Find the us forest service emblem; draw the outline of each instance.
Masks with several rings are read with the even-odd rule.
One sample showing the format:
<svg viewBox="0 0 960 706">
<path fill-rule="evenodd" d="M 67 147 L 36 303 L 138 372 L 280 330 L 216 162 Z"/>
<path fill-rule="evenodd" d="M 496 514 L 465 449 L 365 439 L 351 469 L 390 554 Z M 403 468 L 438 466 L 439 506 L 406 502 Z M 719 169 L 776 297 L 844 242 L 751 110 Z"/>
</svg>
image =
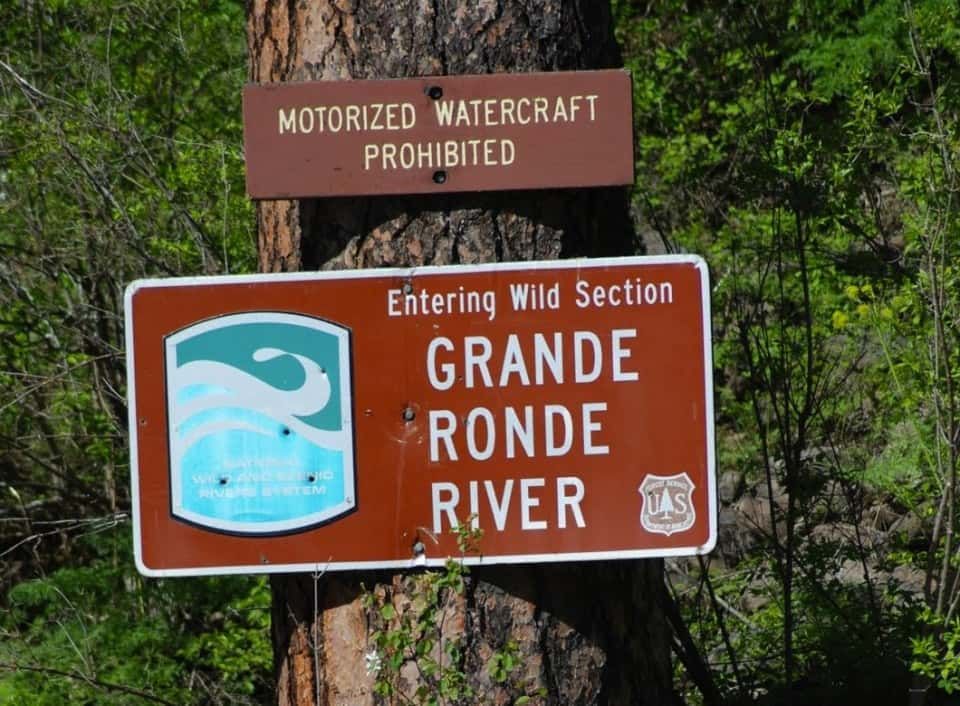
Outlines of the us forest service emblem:
<svg viewBox="0 0 960 706">
<path fill-rule="evenodd" d="M 353 510 L 356 504 L 352 413 L 350 331 L 344 327 L 308 316 L 274 312 L 251 312 L 218 317 L 191 325 L 165 338 L 165 367 L 172 516 L 210 530 L 239 534 L 264 535 L 294 532 L 333 520 Z"/>
<path fill-rule="evenodd" d="M 692 495 L 695 487 L 688 474 L 684 472 L 679 474 L 670 476 L 647 475 L 639 488 L 642 499 L 641 524 L 648 532 L 670 535 L 690 529 L 694 524 L 696 517 L 695 509 L 692 502 Z"/>
</svg>

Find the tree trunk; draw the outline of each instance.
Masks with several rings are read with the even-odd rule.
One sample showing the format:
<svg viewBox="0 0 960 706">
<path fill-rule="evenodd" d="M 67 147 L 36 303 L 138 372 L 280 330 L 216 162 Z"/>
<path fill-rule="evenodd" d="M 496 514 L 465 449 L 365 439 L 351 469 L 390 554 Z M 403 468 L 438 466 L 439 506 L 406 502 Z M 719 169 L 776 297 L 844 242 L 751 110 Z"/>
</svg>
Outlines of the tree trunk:
<svg viewBox="0 0 960 706">
<path fill-rule="evenodd" d="M 461 667 L 474 691 L 471 703 L 513 703 L 518 683 L 529 693 L 543 688 L 547 704 L 673 704 L 668 628 L 659 604 L 662 588 L 662 563 L 658 561 L 619 562 L 476 568 L 469 574 L 466 589 L 457 599 L 453 624 L 464 631 Z M 395 0 L 391 2 L 252 0 L 247 7 L 251 81 L 258 82 L 386 78 L 434 75 L 611 68 L 621 65 L 606 3 L 590 0 Z M 627 196 L 624 189 L 575 190 L 259 202 L 257 218 L 261 270 L 267 272 L 364 267 L 436 265 L 635 253 L 637 247 L 629 220 Z M 379 572 L 273 576 L 273 632 L 278 704 L 373 704 L 374 678 L 365 668 L 371 617 L 359 600 L 364 588 L 397 604 L 413 591 L 412 577 Z M 489 659 L 510 640 L 516 641 L 520 662 L 511 686 L 495 683 L 488 670 Z"/>
</svg>

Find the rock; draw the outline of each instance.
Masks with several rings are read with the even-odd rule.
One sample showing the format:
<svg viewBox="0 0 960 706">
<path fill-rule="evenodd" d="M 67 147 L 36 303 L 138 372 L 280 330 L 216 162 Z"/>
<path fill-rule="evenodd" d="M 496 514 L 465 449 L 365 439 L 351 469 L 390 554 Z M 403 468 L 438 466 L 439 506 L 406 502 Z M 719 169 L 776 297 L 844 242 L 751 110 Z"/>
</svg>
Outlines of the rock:
<svg viewBox="0 0 960 706">
<path fill-rule="evenodd" d="M 743 493 L 745 489 L 745 479 L 743 474 L 733 470 L 722 473 L 718 482 L 718 493 L 722 505 L 729 505 L 739 498 Z"/>
<path fill-rule="evenodd" d="M 701 588 L 701 572 L 697 559 L 692 557 L 670 557 L 665 559 L 664 566 L 666 578 L 673 590 L 680 594 L 690 591 L 695 591 Z M 718 558 L 717 554 L 713 553 L 706 560 L 711 563 L 723 564 Z"/>
<path fill-rule="evenodd" d="M 923 571 L 906 565 L 899 565 L 892 571 L 892 577 L 899 585 L 903 590 L 916 595 L 922 595 L 925 581 L 925 575 Z"/>
<path fill-rule="evenodd" d="M 832 521 L 849 519 L 854 511 L 851 506 L 851 501 L 856 506 L 860 501 L 860 493 L 859 489 L 854 489 L 851 496 L 851 488 L 838 480 L 833 479 L 824 483 L 819 495 L 818 503 L 823 506 L 823 514 L 822 521 Z"/>
<path fill-rule="evenodd" d="M 836 574 L 837 581 L 845 585 L 860 585 L 864 583 L 865 579 L 865 573 L 861 561 L 851 560 L 844 561 Z"/>
<path fill-rule="evenodd" d="M 758 532 L 761 536 L 769 534 L 771 530 L 770 517 L 770 505 L 766 499 L 745 495 L 736 502 L 734 509 L 737 514 L 737 523 L 756 535 Z"/>
<path fill-rule="evenodd" d="M 863 515 L 863 521 L 870 524 L 872 527 L 882 531 L 887 531 L 894 527 L 898 522 L 902 520 L 903 516 L 886 503 L 881 502 L 868 509 Z"/>
<path fill-rule="evenodd" d="M 811 530 L 808 540 L 814 543 L 833 543 L 850 546 L 855 548 L 862 544 L 863 550 L 872 551 L 881 548 L 886 544 L 886 535 L 881 531 L 872 527 L 864 525 L 859 527 L 859 539 L 856 526 L 848 523 L 835 522 L 818 525 Z"/>
<path fill-rule="evenodd" d="M 731 566 L 738 564 L 758 543 L 758 534 L 740 521 L 740 514 L 735 508 L 721 507 L 718 520 L 718 539 L 716 553 L 726 565 Z"/>
<path fill-rule="evenodd" d="M 769 488 L 765 478 L 758 482 L 755 488 L 757 497 L 765 500 L 771 497 L 770 494 L 772 488 L 772 496 L 773 500 L 781 510 L 786 510 L 788 503 L 788 496 L 785 488 L 780 483 L 776 477 L 771 479 L 771 483 Z"/>
<path fill-rule="evenodd" d="M 741 597 L 739 602 L 741 610 L 748 615 L 755 613 L 771 603 L 771 598 L 767 589 L 761 585 L 757 585 L 751 584 Z"/>
<path fill-rule="evenodd" d="M 923 520 L 913 511 L 908 511 L 896 522 L 889 527 L 889 532 L 891 536 L 895 536 L 900 541 L 912 548 L 921 548 L 927 545 L 928 541 L 928 536 L 927 527 Z"/>
</svg>

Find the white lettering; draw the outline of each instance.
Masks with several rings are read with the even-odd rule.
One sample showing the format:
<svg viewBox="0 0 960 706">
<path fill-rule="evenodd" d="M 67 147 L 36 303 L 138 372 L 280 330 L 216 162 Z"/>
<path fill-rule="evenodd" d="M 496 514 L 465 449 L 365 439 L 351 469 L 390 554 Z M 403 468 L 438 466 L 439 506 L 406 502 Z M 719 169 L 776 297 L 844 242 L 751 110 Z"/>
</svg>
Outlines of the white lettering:
<svg viewBox="0 0 960 706">
<path fill-rule="evenodd" d="M 599 403 L 583 403 L 582 410 L 583 455 L 604 455 L 609 454 L 609 445 L 595 445 L 593 439 L 594 432 L 600 431 L 602 427 L 601 423 L 593 421 L 593 412 L 607 412 L 607 402 L 601 402 Z"/>
<path fill-rule="evenodd" d="M 328 127 L 330 131 L 336 133 L 340 131 L 343 127 L 344 117 L 342 109 L 338 106 L 332 106 L 329 108 L 328 119 Z"/>
<path fill-rule="evenodd" d="M 512 140 L 508 139 L 502 139 L 501 143 L 500 162 L 502 166 L 508 166 L 514 163 L 516 152 L 515 146 Z"/>
<path fill-rule="evenodd" d="M 464 347 L 465 383 L 467 388 L 474 388 L 474 368 L 478 369 L 486 387 L 492 387 L 493 385 L 488 365 L 492 352 L 491 342 L 484 336 L 466 336 L 464 340 Z M 475 351 L 479 348 L 479 352 Z"/>
<path fill-rule="evenodd" d="M 286 115 L 282 108 L 278 110 L 279 124 L 279 134 L 283 134 L 286 132 L 296 132 L 296 109 L 292 107 Z"/>
<path fill-rule="evenodd" d="M 569 452 L 573 443 L 573 419 L 565 406 L 549 404 L 544 406 L 545 422 L 545 448 L 547 456 L 563 456 Z M 563 429 L 562 434 L 563 441 L 558 446 L 556 439 L 555 419 L 559 417 L 562 422 Z"/>
<path fill-rule="evenodd" d="M 489 460 L 495 449 L 496 435 L 493 416 L 489 409 L 481 407 L 476 407 L 468 414 L 466 422 L 466 440 L 469 453 L 472 458 L 479 461 Z M 478 417 L 484 420 L 486 445 L 482 450 L 477 445 Z"/>
<path fill-rule="evenodd" d="M 527 405 L 523 407 L 524 419 L 522 425 L 514 408 L 508 406 L 505 410 L 505 422 L 506 456 L 511 459 L 516 457 L 515 441 L 519 441 L 527 457 L 534 457 L 534 449 L 533 406 Z"/>
<path fill-rule="evenodd" d="M 457 428 L 457 419 L 453 412 L 446 410 L 430 410 L 428 417 L 428 432 L 430 447 L 430 462 L 439 462 L 439 443 L 443 442 L 447 456 L 450 461 L 457 461 L 458 457 L 453 439 L 453 435 Z M 439 426 L 441 421 L 447 424 L 443 427 Z"/>
<path fill-rule="evenodd" d="M 375 144 L 366 144 L 364 147 L 364 169 L 369 171 L 371 160 L 376 159 L 380 152 L 379 145 Z"/>
<path fill-rule="evenodd" d="M 454 101 L 449 100 L 443 101 L 438 100 L 434 101 L 435 113 L 438 125 L 442 127 L 449 127 L 453 118 Z"/>
<path fill-rule="evenodd" d="M 308 133 L 313 131 L 314 125 L 314 112 L 307 108 L 299 110 L 298 120 L 300 133 Z M 305 117 L 309 119 L 305 121 Z"/>
<path fill-rule="evenodd" d="M 529 386 L 530 381 L 517 335 L 515 334 L 510 334 L 507 340 L 507 344 L 499 382 L 500 387 L 507 387 L 511 374 L 517 374 L 522 385 Z"/>
<path fill-rule="evenodd" d="M 590 105 L 590 120 L 595 122 L 596 116 L 596 112 L 595 103 L 598 96 L 596 95 L 587 95 L 586 98 Z"/>
<path fill-rule="evenodd" d="M 537 487 L 542 487 L 546 484 L 543 478 L 527 478 L 520 481 L 521 509 L 521 529 L 526 531 L 531 530 L 542 530 L 547 528 L 547 522 L 543 520 L 532 520 L 530 514 L 531 509 L 540 506 L 540 499 L 531 496 L 531 489 Z"/>
<path fill-rule="evenodd" d="M 601 343 L 597 335 L 588 331 L 575 331 L 574 336 L 574 382 L 579 383 L 587 383 L 596 381 L 600 376 L 602 369 Z M 589 343 L 593 350 L 593 369 L 587 372 L 584 366 L 584 343 Z"/>
<path fill-rule="evenodd" d="M 628 349 L 625 349 L 621 346 L 623 339 L 636 337 L 636 329 L 614 329 L 612 332 L 612 343 L 613 347 L 612 362 L 612 372 L 613 380 L 617 382 L 626 381 L 637 381 L 640 375 L 635 371 L 622 371 L 621 366 L 622 361 L 631 357 L 632 352 Z"/>
<path fill-rule="evenodd" d="M 544 366 L 549 367 L 554 380 L 558 384 L 563 384 L 563 363 L 562 334 L 556 331 L 553 336 L 554 340 L 552 350 L 548 347 L 545 336 L 540 333 L 535 333 L 534 338 L 535 380 L 537 385 L 544 385 Z"/>
<path fill-rule="evenodd" d="M 395 159 L 397 149 L 395 144 L 389 143 L 384 143 L 381 148 L 381 151 L 383 159 L 383 169 L 385 170 L 388 168 L 396 169 L 397 167 Z"/>
<path fill-rule="evenodd" d="M 503 531 L 506 526 L 509 504 L 514 483 L 513 479 L 506 479 L 502 497 L 498 498 L 492 481 L 486 480 L 484 484 L 488 500 L 494 519 L 495 525 L 498 531 Z"/>
<path fill-rule="evenodd" d="M 432 486 L 433 532 L 439 535 L 442 531 L 441 517 L 445 513 L 450 527 L 454 528 L 458 526 L 458 522 L 455 511 L 460 495 L 458 488 L 454 483 L 446 482 L 434 482 Z M 447 493 L 447 498 L 441 498 L 441 493 Z"/>
<path fill-rule="evenodd" d="M 586 526 L 580 506 L 585 494 L 584 483 L 578 477 L 558 477 L 557 482 L 557 519 L 558 527 L 564 530 L 567 526 L 567 510 L 572 511 L 577 528 L 582 528 Z M 568 495 L 567 490 L 573 488 L 573 493 Z"/>
<path fill-rule="evenodd" d="M 430 341 L 427 352 L 427 364 L 428 378 L 433 388 L 441 391 L 450 389 L 455 382 L 456 374 L 454 364 L 449 362 L 442 364 L 439 369 L 443 376 L 442 380 L 438 373 L 436 361 L 436 352 L 439 347 L 447 351 L 454 351 L 453 342 L 444 337 L 437 337 Z M 399 295 L 399 290 L 391 290 Z"/>
</svg>

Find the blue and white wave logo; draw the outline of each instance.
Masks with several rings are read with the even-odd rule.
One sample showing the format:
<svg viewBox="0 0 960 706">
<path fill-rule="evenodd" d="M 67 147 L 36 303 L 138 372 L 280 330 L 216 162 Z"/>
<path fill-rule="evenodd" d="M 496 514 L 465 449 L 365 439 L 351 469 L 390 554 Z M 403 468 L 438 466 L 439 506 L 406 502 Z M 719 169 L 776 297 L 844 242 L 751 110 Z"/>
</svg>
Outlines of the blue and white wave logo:
<svg viewBox="0 0 960 706">
<path fill-rule="evenodd" d="M 295 531 L 337 518 L 355 508 L 349 330 L 313 317 L 282 313 L 256 312 L 224 316 L 192 325 L 166 338 L 165 358 L 173 515 L 202 527 L 244 534 L 269 534 Z"/>
</svg>

